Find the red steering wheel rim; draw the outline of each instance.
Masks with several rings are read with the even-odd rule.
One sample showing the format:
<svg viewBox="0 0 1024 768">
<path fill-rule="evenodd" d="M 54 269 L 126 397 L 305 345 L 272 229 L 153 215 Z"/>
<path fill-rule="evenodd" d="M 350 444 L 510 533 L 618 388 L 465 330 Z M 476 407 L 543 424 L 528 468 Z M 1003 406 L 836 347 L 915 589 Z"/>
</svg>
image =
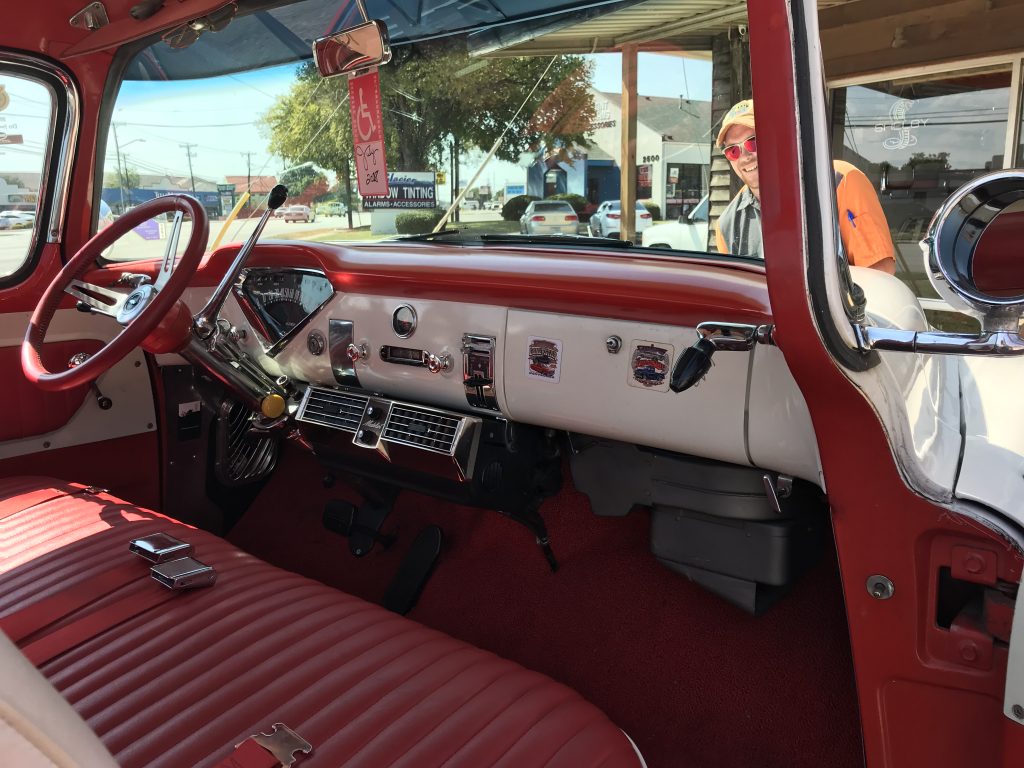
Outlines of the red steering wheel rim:
<svg viewBox="0 0 1024 768">
<path fill-rule="evenodd" d="M 49 391 L 66 390 L 89 383 L 109 369 L 142 342 L 172 308 L 189 283 L 202 259 L 208 238 L 209 227 L 207 215 L 201 204 L 190 196 L 176 194 L 156 198 L 136 207 L 116 220 L 107 228 L 93 236 L 74 256 L 55 277 L 42 296 L 31 317 L 22 346 L 21 361 L 25 376 L 42 389 Z M 96 258 L 101 252 L 140 224 L 160 214 L 177 211 L 191 217 L 192 229 L 188 242 L 169 279 L 140 314 L 99 351 L 79 366 L 58 372 L 49 371 L 42 362 L 42 350 L 47 329 L 62 301 L 67 287 L 94 266 Z"/>
</svg>

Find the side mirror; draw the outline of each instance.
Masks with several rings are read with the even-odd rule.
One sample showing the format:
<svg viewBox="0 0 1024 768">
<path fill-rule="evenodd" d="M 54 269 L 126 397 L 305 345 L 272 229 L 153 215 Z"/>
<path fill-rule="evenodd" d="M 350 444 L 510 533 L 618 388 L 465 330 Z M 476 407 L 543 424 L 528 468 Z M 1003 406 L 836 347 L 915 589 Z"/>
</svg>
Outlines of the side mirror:
<svg viewBox="0 0 1024 768">
<path fill-rule="evenodd" d="M 936 212 L 921 243 L 927 273 L 938 294 L 953 307 L 979 318 L 982 326 L 982 334 L 961 334 L 896 330 L 862 325 L 856 329 L 864 348 L 956 354 L 989 355 L 1024 355 L 1024 342 L 1018 333 L 1024 308 L 1024 260 L 1018 256 L 1024 237 L 1024 170 L 1013 169 L 987 174 L 964 184 Z"/>
<path fill-rule="evenodd" d="M 332 35 L 318 39 L 313 43 L 313 58 L 322 77 L 329 77 L 351 74 L 390 62 L 392 57 L 386 25 L 382 21 L 372 20 Z"/>
</svg>

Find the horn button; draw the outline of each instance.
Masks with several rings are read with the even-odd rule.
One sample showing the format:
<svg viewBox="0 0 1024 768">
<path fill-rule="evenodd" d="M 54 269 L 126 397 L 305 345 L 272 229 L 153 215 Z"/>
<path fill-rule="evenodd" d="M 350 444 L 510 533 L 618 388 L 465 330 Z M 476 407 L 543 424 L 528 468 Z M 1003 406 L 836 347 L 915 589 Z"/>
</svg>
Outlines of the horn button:
<svg viewBox="0 0 1024 768">
<path fill-rule="evenodd" d="M 121 325 L 126 325 L 133 321 L 145 308 L 156 291 L 152 285 L 142 285 L 128 295 L 117 315 L 117 320 Z"/>
</svg>

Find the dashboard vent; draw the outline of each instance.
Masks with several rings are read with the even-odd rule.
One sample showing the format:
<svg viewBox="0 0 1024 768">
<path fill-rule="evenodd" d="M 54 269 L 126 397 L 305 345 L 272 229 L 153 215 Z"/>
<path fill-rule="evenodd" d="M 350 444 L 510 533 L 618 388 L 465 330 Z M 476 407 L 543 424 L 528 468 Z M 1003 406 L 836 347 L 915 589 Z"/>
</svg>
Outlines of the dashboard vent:
<svg viewBox="0 0 1024 768">
<path fill-rule="evenodd" d="M 361 420 L 368 398 L 368 396 L 311 387 L 298 415 L 299 420 L 331 427 L 350 432 L 355 432 Z"/>
<path fill-rule="evenodd" d="M 433 411 L 423 410 L 402 405 L 396 403 L 393 407 L 383 435 L 384 440 L 408 445 L 448 454 L 453 452 L 462 419 Z"/>
</svg>

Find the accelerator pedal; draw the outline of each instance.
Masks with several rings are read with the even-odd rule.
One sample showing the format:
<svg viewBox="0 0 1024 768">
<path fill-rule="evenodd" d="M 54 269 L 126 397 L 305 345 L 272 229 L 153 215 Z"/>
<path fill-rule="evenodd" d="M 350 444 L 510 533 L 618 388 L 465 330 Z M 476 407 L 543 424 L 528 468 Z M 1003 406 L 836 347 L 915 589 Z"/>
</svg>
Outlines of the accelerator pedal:
<svg viewBox="0 0 1024 768">
<path fill-rule="evenodd" d="M 401 615 L 407 614 L 416 604 L 439 556 L 443 542 L 443 531 L 435 524 L 423 529 L 418 535 L 403 560 L 396 575 L 386 591 L 383 602 L 384 608 Z"/>
</svg>

